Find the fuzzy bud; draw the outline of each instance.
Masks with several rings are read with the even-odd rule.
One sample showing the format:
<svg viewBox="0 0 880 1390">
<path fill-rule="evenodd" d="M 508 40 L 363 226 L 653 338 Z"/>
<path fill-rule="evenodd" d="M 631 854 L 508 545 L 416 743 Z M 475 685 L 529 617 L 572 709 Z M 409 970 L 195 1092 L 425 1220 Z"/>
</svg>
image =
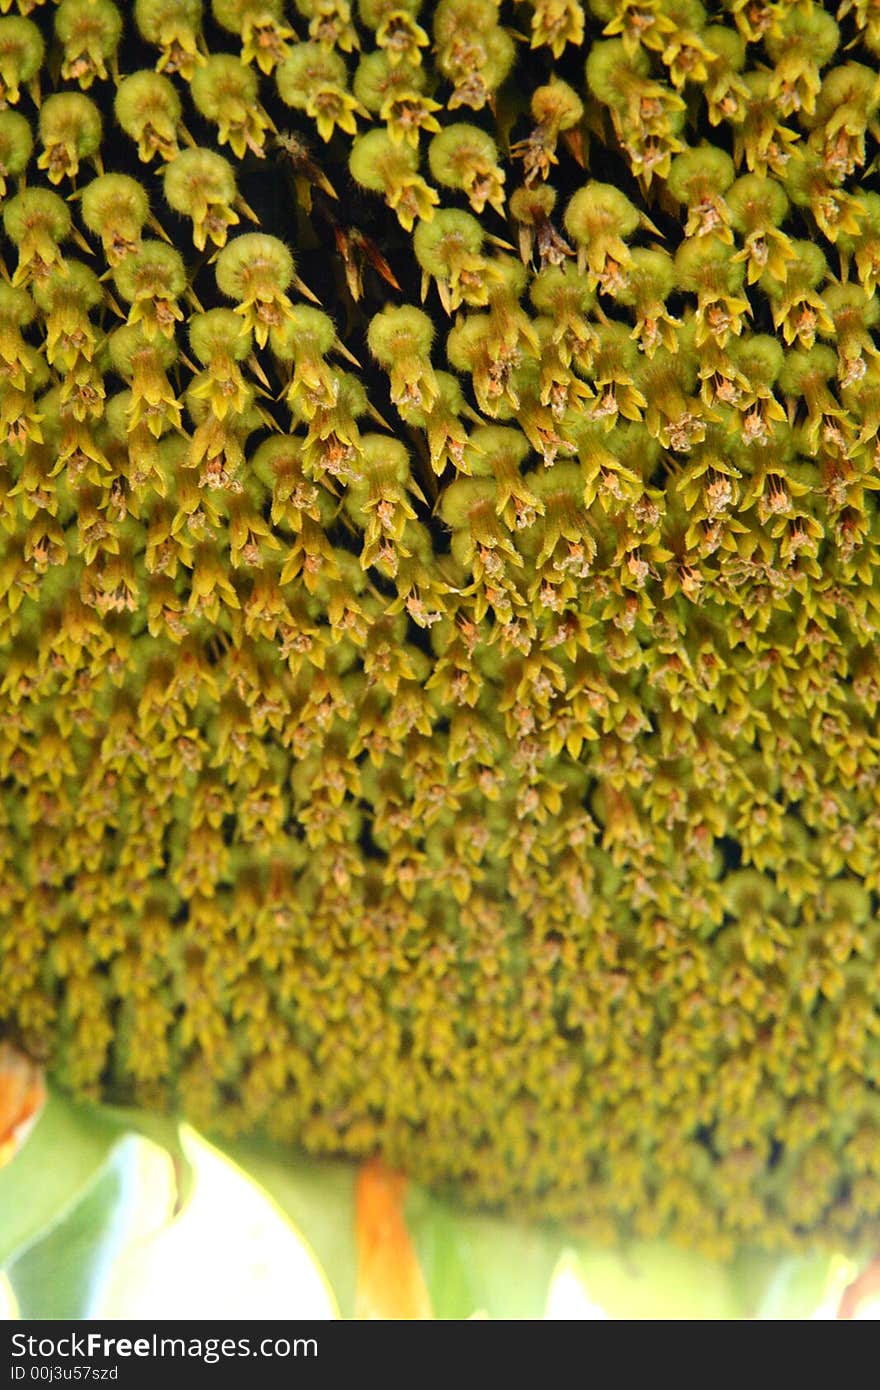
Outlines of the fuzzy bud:
<svg viewBox="0 0 880 1390">
<path fill-rule="evenodd" d="M 109 75 L 107 65 L 114 62 L 122 33 L 122 18 L 116 5 L 109 0 L 61 0 L 55 15 L 55 33 L 63 48 L 62 77 L 68 80 L 77 80 L 82 90 L 88 90 L 97 79 L 106 80 Z"/>
<path fill-rule="evenodd" d="M 17 104 L 20 97 L 20 87 L 31 82 L 37 77 L 44 60 L 44 44 L 42 36 L 35 24 L 24 18 L 13 16 L 0 18 L 0 97 L 5 103 Z"/>
<path fill-rule="evenodd" d="M 38 131 L 45 150 L 38 160 L 38 167 L 46 170 L 50 182 L 57 185 L 65 178 L 75 178 L 79 170 L 80 160 L 97 156 L 100 147 L 102 132 L 102 120 L 97 106 L 83 94 L 72 92 L 50 95 L 41 106 Z"/>
<path fill-rule="evenodd" d="M 155 72 L 139 71 L 122 80 L 117 90 L 114 106 L 115 116 L 123 130 L 138 143 L 139 158 L 148 163 L 157 153 L 164 161 L 172 158 L 178 151 L 177 134 L 182 112 L 179 96 L 169 79 Z"/>
<path fill-rule="evenodd" d="M 235 174 L 227 160 L 209 149 L 193 148 L 181 152 L 166 167 L 163 177 L 163 191 L 170 208 L 193 221 L 193 242 L 202 251 L 209 238 L 217 247 L 225 245 L 229 228 L 238 224 L 240 219 L 232 207 L 237 197 Z"/>
</svg>

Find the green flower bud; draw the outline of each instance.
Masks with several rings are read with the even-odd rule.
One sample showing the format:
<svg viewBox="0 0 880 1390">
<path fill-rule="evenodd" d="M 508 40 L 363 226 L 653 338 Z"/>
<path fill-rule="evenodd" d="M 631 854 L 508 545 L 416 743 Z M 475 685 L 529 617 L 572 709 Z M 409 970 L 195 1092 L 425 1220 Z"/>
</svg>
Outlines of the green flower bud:
<svg viewBox="0 0 880 1390">
<path fill-rule="evenodd" d="M 281 293 L 287 290 L 294 278 L 295 268 L 293 256 L 283 242 L 266 234 L 257 232 L 241 235 L 228 244 L 218 255 L 215 267 L 217 287 L 230 298 L 244 302 L 252 293 L 255 285 L 270 284 Z"/>
<path fill-rule="evenodd" d="M 281 329 L 271 335 L 272 350 L 279 359 L 289 361 L 306 354 L 322 357 L 329 355 L 336 343 L 336 327 L 331 318 L 325 313 L 309 305 L 294 305 Z"/>
<path fill-rule="evenodd" d="M 518 258 L 500 253 L 491 262 L 491 274 L 489 286 L 489 301 L 501 310 L 502 315 L 512 307 L 512 302 L 520 299 L 526 288 L 529 281 L 529 271 Z"/>
<path fill-rule="evenodd" d="M 875 239 L 880 239 L 880 194 L 870 190 L 860 191 L 859 198 L 862 208 L 861 224 L 858 233 L 840 232 L 837 244 L 839 250 L 851 254 L 858 249 L 863 249 Z"/>
<path fill-rule="evenodd" d="M 479 127 L 463 123 L 454 123 L 433 137 L 428 150 L 429 167 L 434 178 L 445 186 L 467 192 L 476 211 L 481 211 L 488 200 L 499 210 L 504 174 L 498 165 L 498 151 L 494 140 Z"/>
<path fill-rule="evenodd" d="M 465 451 L 465 458 L 473 477 L 492 477 L 508 469 L 518 474 L 532 451 L 529 442 L 518 429 L 494 425 L 483 425 L 475 428 L 471 431 Z"/>
<path fill-rule="evenodd" d="M 27 290 L 14 287 L 5 281 L 0 280 L 0 323 L 4 328 L 11 325 L 20 328 L 26 328 L 36 317 L 35 302 Z"/>
<path fill-rule="evenodd" d="M 413 306 L 405 305 L 399 307 L 389 306 L 371 319 L 367 335 L 368 346 L 376 359 L 387 368 L 393 367 L 401 356 L 429 359 L 434 333 L 433 325 L 428 315 Z"/>
<path fill-rule="evenodd" d="M 788 259 L 785 265 L 784 279 L 771 275 L 769 265 L 759 281 L 770 301 L 775 328 L 781 328 L 784 341 L 789 345 L 796 337 L 803 347 L 812 347 L 816 331 L 831 333 L 834 325 L 816 288 L 827 278 L 828 270 L 824 255 L 820 247 L 809 241 L 793 240 L 788 243 Z"/>
<path fill-rule="evenodd" d="M 751 869 L 742 869 L 729 873 L 724 882 L 726 908 L 738 921 L 748 918 L 761 919 L 772 911 L 777 902 L 777 893 L 772 879 L 766 875 Z"/>
<path fill-rule="evenodd" d="M 256 74 L 236 57 L 228 54 L 214 54 L 195 70 L 191 83 L 191 90 L 194 103 L 201 114 L 219 125 L 229 114 L 230 103 L 235 111 L 255 105 L 258 98 L 258 80 Z"/>
<path fill-rule="evenodd" d="M 456 43 L 460 44 L 462 34 L 472 35 L 478 46 L 471 60 L 485 81 L 489 91 L 495 90 L 505 78 L 512 64 L 514 53 L 513 44 L 508 35 L 498 26 L 498 11 L 495 0 L 440 0 L 435 12 L 433 26 L 435 42 L 440 52 L 441 68 L 455 66 Z M 450 58 L 446 58 L 446 51 L 450 51 Z"/>
<path fill-rule="evenodd" d="M 445 414 L 451 416 L 459 416 L 467 411 L 467 405 L 460 383 L 456 377 L 444 371 L 434 371 L 434 377 L 437 389 L 437 402 L 429 411 L 410 403 L 407 407 L 406 421 L 430 433 L 433 417 L 438 414 Z"/>
<path fill-rule="evenodd" d="M 163 189 L 167 202 L 175 211 L 195 219 L 204 213 L 204 209 L 212 203 L 232 204 L 237 195 L 234 170 L 227 160 L 209 149 L 190 148 L 177 155 L 166 168 L 163 175 Z"/>
<path fill-rule="evenodd" d="M 479 75 L 483 84 L 490 94 L 495 93 L 508 76 L 513 66 L 516 50 L 513 39 L 505 29 L 498 26 L 487 32 L 482 38 L 482 46 L 485 53 L 485 60 L 481 66 Z M 450 99 L 449 110 L 460 104 L 473 105 L 472 100 L 461 100 L 461 89 Z M 456 95 L 460 98 L 456 102 Z"/>
<path fill-rule="evenodd" d="M 202 14 L 202 0 L 135 0 L 134 15 L 136 24 L 143 38 L 160 48 L 161 54 L 156 66 L 158 70 L 171 74 L 180 73 L 184 80 L 190 81 L 197 66 L 204 60 L 199 48 L 199 32 Z"/>
<path fill-rule="evenodd" d="M 165 44 L 168 31 L 175 24 L 188 27 L 197 32 L 201 24 L 203 4 L 201 0 L 135 0 L 134 13 L 135 22 L 139 32 L 144 39 L 158 46 Z"/>
<path fill-rule="evenodd" d="M 210 391 L 201 389 L 212 385 L 212 375 L 209 370 L 195 375 L 188 384 L 184 396 L 186 410 L 192 420 L 197 427 L 206 423 L 216 424 L 217 416 L 210 398 Z M 252 400 L 244 408 L 236 412 L 234 423 L 234 433 L 239 442 L 246 440 L 249 435 L 263 428 L 263 421 L 259 410 Z"/>
<path fill-rule="evenodd" d="M 801 399 L 809 388 L 811 382 L 825 383 L 833 379 L 837 372 L 837 355 L 830 347 L 818 344 L 809 349 L 791 349 L 786 353 L 778 377 L 779 385 L 784 394 L 796 400 Z"/>
<path fill-rule="evenodd" d="M 777 180 L 771 177 L 747 174 L 737 179 L 727 191 L 726 202 L 730 212 L 732 225 L 738 232 L 745 235 L 771 227 L 780 227 L 785 219 L 789 208 L 789 201 L 783 188 Z"/>
<path fill-rule="evenodd" d="M 459 37 L 462 32 L 469 32 L 475 36 L 483 37 L 494 29 L 498 22 L 498 8 L 496 0 L 439 0 L 434 17 L 434 39 L 439 44 L 445 44 Z"/>
<path fill-rule="evenodd" d="M 263 233 L 248 233 L 227 244 L 217 257 L 215 271 L 218 289 L 230 298 L 238 301 L 238 310 L 247 328 L 253 331 L 258 345 L 265 346 L 270 333 L 280 328 L 292 310 L 286 291 L 295 277 L 294 260 L 288 248 L 278 239 Z"/>
<path fill-rule="evenodd" d="M 281 362 L 293 362 L 294 370 L 284 397 L 295 418 L 312 421 L 321 410 L 332 411 L 338 402 L 339 387 L 336 373 L 324 359 L 338 346 L 333 321 L 324 312 L 307 305 L 292 306 L 284 323 L 270 333 L 271 350 Z"/>
<path fill-rule="evenodd" d="M 428 223 L 421 223 L 413 236 L 413 247 L 417 261 L 423 270 L 423 299 L 427 292 L 430 276 L 434 277 L 444 310 L 449 314 L 463 302 L 481 306 L 488 302 L 491 287 L 499 285 L 503 279 L 498 267 L 487 261 L 480 252 L 484 236 L 482 226 L 469 214 L 444 208 Z"/>
<path fill-rule="evenodd" d="M 93 180 L 83 189 L 80 205 L 83 222 L 90 232 L 101 239 L 110 264 L 115 265 L 139 245 L 143 228 L 149 213 L 148 198 L 143 186 L 131 177 L 121 174 L 105 174 Z"/>
<path fill-rule="evenodd" d="M 725 244 L 715 238 L 704 238 L 683 242 L 678 248 L 675 255 L 675 267 L 680 288 L 693 293 L 735 294 L 742 286 L 744 271 L 742 264 L 732 259 L 731 250 Z"/>
<path fill-rule="evenodd" d="M 731 71 L 738 73 L 743 70 L 746 61 L 747 49 L 746 41 L 737 30 L 720 24 L 706 26 L 703 32 L 707 48 L 715 55 L 715 59 Z"/>
<path fill-rule="evenodd" d="M 336 376 L 338 388 L 338 400 L 341 407 L 354 419 L 360 419 L 368 413 L 369 403 L 366 389 L 362 381 L 352 373 L 346 372 L 337 372 Z"/>
<path fill-rule="evenodd" d="M 837 176 L 827 167 L 825 155 L 807 146 L 798 151 L 798 156 L 792 159 L 786 169 L 785 188 L 794 205 L 808 209 L 818 228 L 829 241 L 836 242 L 841 233 L 858 234 L 861 220 L 861 204 L 859 198 L 840 186 Z"/>
<path fill-rule="evenodd" d="M 790 241 L 793 258 L 788 266 L 785 289 L 787 294 L 802 287 L 813 289 L 826 279 L 829 271 L 823 250 L 814 242 L 800 239 Z"/>
<path fill-rule="evenodd" d="M 353 144 L 349 157 L 349 168 L 353 178 L 362 186 L 376 192 L 384 192 L 393 185 L 395 178 L 416 173 L 419 162 L 418 152 L 407 145 L 394 144 L 386 130 L 373 130 L 357 137 Z"/>
<path fill-rule="evenodd" d="M 162 298 L 175 299 L 184 293 L 187 283 L 186 269 L 181 255 L 175 248 L 157 240 L 144 240 L 136 251 L 125 259 L 114 271 L 114 283 L 119 294 L 126 302 L 133 303 L 139 299 Z"/>
<path fill-rule="evenodd" d="M 688 205 L 701 200 L 712 194 L 724 194 L 735 179 L 735 169 L 733 161 L 725 151 L 705 143 L 674 157 L 666 183 L 670 193 L 678 202 Z"/>
<path fill-rule="evenodd" d="M 348 87 L 348 74 L 344 59 L 337 53 L 317 43 L 307 42 L 296 45 L 276 70 L 275 77 L 280 97 L 289 107 L 305 110 L 316 92 L 325 87 L 335 87 L 344 90 Z"/>
<path fill-rule="evenodd" d="M 105 403 L 102 424 L 106 433 L 105 449 L 108 442 L 118 445 L 127 445 L 131 434 L 130 419 L 133 406 L 133 396 L 130 388 L 110 395 Z"/>
<path fill-rule="evenodd" d="M 452 82 L 455 89 L 447 104 L 449 111 L 465 105 L 477 110 L 483 108 L 509 73 L 515 56 L 515 47 L 510 35 L 498 25 L 498 12 L 493 0 L 441 0 L 434 15 L 435 48 L 440 72 Z M 461 37 L 467 33 L 473 40 L 463 45 Z"/>
<path fill-rule="evenodd" d="M 398 440 L 383 434 L 368 433 L 361 436 L 362 459 L 366 482 L 372 474 L 389 476 L 402 485 L 411 482 L 410 455 L 405 446 Z"/>
<path fill-rule="evenodd" d="M 64 54 L 61 71 L 62 78 L 78 81 L 82 89 L 88 89 L 96 79 L 108 78 L 107 63 L 115 59 L 122 33 L 122 18 L 116 5 L 109 0 L 61 0 L 55 15 L 55 35 L 62 45 Z"/>
<path fill-rule="evenodd" d="M 635 231 L 639 222 L 639 213 L 622 192 L 612 185 L 596 182 L 591 182 L 576 192 L 570 201 L 565 213 L 564 222 L 567 231 L 577 243 L 588 245 L 598 238 L 611 233 L 618 238 L 625 238 Z"/>
<path fill-rule="evenodd" d="M 641 46 L 631 53 L 619 38 L 592 44 L 586 63 L 586 82 L 588 91 L 606 106 L 614 109 L 626 104 L 634 80 L 644 79 L 650 75 L 650 61 L 647 53 Z"/>
<path fill-rule="evenodd" d="M 295 0 L 296 11 L 309 21 L 308 30 L 309 38 L 348 53 L 355 51 L 360 47 L 360 40 L 353 23 L 349 0 Z"/>
<path fill-rule="evenodd" d="M 355 97 L 370 112 L 379 115 L 387 104 L 402 93 L 419 94 L 425 91 L 427 83 L 427 75 L 423 67 L 405 62 L 394 63 L 386 52 L 379 50 L 362 56 L 355 71 L 352 86 Z"/>
<path fill-rule="evenodd" d="M 535 308 L 540 312 L 558 318 L 586 316 L 595 306 L 595 294 L 573 264 L 567 262 L 560 266 L 546 266 L 533 280 L 530 287 L 530 297 Z"/>
<path fill-rule="evenodd" d="M 664 300 L 676 289 L 676 267 L 673 259 L 668 252 L 659 248 L 635 248 L 625 284 L 616 297 L 623 303 L 634 307 Z"/>
<path fill-rule="evenodd" d="M 21 85 L 36 79 L 44 60 L 44 42 L 39 30 L 34 23 L 24 18 L 16 17 L 2 17 L 0 21 L 0 96 L 7 103 L 15 104 L 19 101 Z"/>
<path fill-rule="evenodd" d="M 231 208 L 237 197 L 236 179 L 232 166 L 221 156 L 207 149 L 195 148 L 180 152 L 166 167 L 163 177 L 163 188 L 166 200 L 172 209 L 194 221 L 193 240 L 198 249 L 203 249 L 208 238 L 218 246 L 225 245 L 228 229 L 239 223 L 239 217 Z"/>
<path fill-rule="evenodd" d="M 593 374 L 598 382 L 612 381 L 625 378 L 640 368 L 640 355 L 627 325 L 613 321 L 597 325 L 596 332 L 597 342 L 594 363 Z"/>
<path fill-rule="evenodd" d="M 778 379 L 785 357 L 784 349 L 778 339 L 767 334 L 749 334 L 736 339 L 730 343 L 730 354 L 735 364 L 753 389 L 759 386 L 769 390 Z"/>
<path fill-rule="evenodd" d="M 486 235 L 481 224 L 468 213 L 450 209 L 443 209 L 434 216 L 430 223 L 420 223 L 414 234 L 413 247 L 416 259 L 424 271 L 441 279 L 451 279 L 462 260 L 480 255 Z"/>
<path fill-rule="evenodd" d="M 410 144 L 395 141 L 386 129 L 370 131 L 354 140 L 349 159 L 349 169 L 354 179 L 364 187 L 384 194 L 386 202 L 394 209 L 404 230 L 411 231 L 416 218 L 430 221 L 435 206 L 439 200 L 435 191 L 427 186 L 418 173 L 419 157 L 418 150 Z"/>
<path fill-rule="evenodd" d="M 847 335 L 847 325 L 858 323 L 863 329 L 874 329 L 880 321 L 880 301 L 875 295 L 867 295 L 861 286 L 853 284 L 832 284 L 823 290 L 823 298 L 826 306 L 834 321 L 835 331 L 838 341 Z"/>
<path fill-rule="evenodd" d="M 437 396 L 437 389 L 430 357 L 430 351 L 433 339 L 433 324 L 427 315 L 412 305 L 390 306 L 372 318 L 368 328 L 367 339 L 370 351 L 390 375 L 392 402 L 405 407 L 412 406 L 430 409 Z"/>
<path fill-rule="evenodd" d="M 61 302 L 77 306 L 85 314 L 103 304 L 104 294 L 101 283 L 95 272 L 81 262 L 66 258 L 63 268 L 53 268 L 44 279 L 34 282 L 30 292 L 35 302 L 44 313 L 50 313 Z"/>
<path fill-rule="evenodd" d="M 251 335 L 242 325 L 241 317 L 232 310 L 219 308 L 193 315 L 189 321 L 188 328 L 190 345 L 194 355 L 203 366 L 208 367 L 215 358 L 227 355 L 237 362 L 244 361 L 251 351 L 252 345 Z"/>
<path fill-rule="evenodd" d="M 466 530 L 469 526 L 473 515 L 478 514 L 488 505 L 494 514 L 496 503 L 496 486 L 493 478 L 456 478 L 445 488 L 441 496 L 439 509 L 443 521 L 454 531 Z"/>
<path fill-rule="evenodd" d="M 211 0 L 212 14 L 219 25 L 228 32 L 237 35 L 242 35 L 246 21 L 258 18 L 263 22 L 267 19 L 279 22 L 285 18 L 283 0 Z"/>
<path fill-rule="evenodd" d="M 456 370 L 465 374 L 471 372 L 479 359 L 486 351 L 486 345 L 489 335 L 489 315 L 485 313 L 472 313 L 459 318 L 448 334 L 446 345 L 447 355 L 450 365 Z"/>
<path fill-rule="evenodd" d="M 840 42 L 840 29 L 831 14 L 818 7 L 811 7 L 808 11 L 795 7 L 784 12 L 776 23 L 772 25 L 763 39 L 764 47 L 774 67 L 778 67 L 786 59 L 795 54 L 820 68 L 828 63 L 836 53 Z"/>
<path fill-rule="evenodd" d="M 173 339 L 163 337 L 151 340 L 146 337 L 141 325 L 122 325 L 110 335 L 108 342 L 110 361 L 115 371 L 125 378 L 131 377 L 138 357 L 147 354 L 153 355 L 163 370 L 167 370 L 174 365 L 178 356 L 177 346 Z"/>
<path fill-rule="evenodd" d="M 12 283 L 19 283 L 33 277 L 40 278 L 48 266 L 62 261 L 58 244 L 71 236 L 72 222 L 69 206 L 56 194 L 43 188 L 34 187 L 22 191 L 7 202 L 3 209 L 3 220 L 6 236 L 19 248 L 19 267 Z"/>
<path fill-rule="evenodd" d="M 536 88 L 531 98 L 531 114 L 538 124 L 556 133 L 571 129 L 579 124 L 583 117 L 584 111 L 583 104 L 579 96 L 566 82 L 554 77 L 549 83 Z"/>
<path fill-rule="evenodd" d="M 633 234 L 639 223 L 639 213 L 620 190 L 608 184 L 591 182 L 574 194 L 564 214 L 565 228 L 579 247 L 578 264 L 581 271 L 588 269 L 591 284 L 600 286 L 605 292 L 615 292 L 624 277 L 621 268 L 628 266 L 630 254 L 625 239 Z"/>
<path fill-rule="evenodd" d="M 632 335 L 649 359 L 661 345 L 671 352 L 677 352 L 680 345 L 681 320 L 670 316 L 666 309 L 666 299 L 677 287 L 676 267 L 672 257 L 660 248 L 635 248 L 625 282 L 615 295 L 618 301 L 635 309 L 637 323 Z"/>
<path fill-rule="evenodd" d="M 537 226 L 546 221 L 552 213 L 557 200 L 556 191 L 548 184 L 540 184 L 533 186 L 525 185 L 515 190 L 511 195 L 509 202 L 511 216 L 517 221 L 530 226 Z"/>
<path fill-rule="evenodd" d="M 846 878 L 833 881 L 824 886 L 824 896 L 827 902 L 830 917 L 850 922 L 856 926 L 865 925 L 871 918 L 871 899 L 863 884 L 853 879 Z"/>
<path fill-rule="evenodd" d="M 479 127 L 465 123 L 453 123 L 432 139 L 429 151 L 429 161 L 432 172 L 438 180 L 452 187 L 463 187 L 463 177 L 470 164 L 478 162 L 496 163 L 498 156 L 497 145 L 490 135 Z"/>
<path fill-rule="evenodd" d="M 251 460 L 251 467 L 256 476 L 268 487 L 273 487 L 279 477 L 294 475 L 302 478 L 302 441 L 287 435 L 273 435 L 261 443 L 255 450 Z"/>
<path fill-rule="evenodd" d="M 177 153 L 177 132 L 182 113 L 180 99 L 173 85 L 166 77 L 151 71 L 139 71 L 122 80 L 117 90 L 114 106 L 116 119 L 124 131 L 138 143 L 140 159 L 148 163 L 157 152 L 166 161 Z"/>
<path fill-rule="evenodd" d="M 99 150 L 102 136 L 102 120 L 97 106 L 84 94 L 72 92 L 52 95 L 46 98 L 40 109 L 39 132 L 45 150 L 38 160 L 38 167 L 45 169 L 51 182 L 58 185 L 64 177 L 76 177 L 80 160 L 95 156 Z"/>
<path fill-rule="evenodd" d="M 803 125 L 812 130 L 827 123 L 838 124 L 840 116 L 845 110 L 857 113 L 867 121 L 875 113 L 880 103 L 880 85 L 876 71 L 862 63 L 848 62 L 826 71 L 817 99 L 815 112 L 802 116 Z"/>
<path fill-rule="evenodd" d="M 422 8 L 422 0 L 358 0 L 358 12 L 363 23 L 371 29 L 378 29 L 391 13 L 398 11 L 415 17 Z"/>
<path fill-rule="evenodd" d="M 529 483 L 538 498 L 547 503 L 556 503 L 564 511 L 570 511 L 574 508 L 581 512 L 584 487 L 583 475 L 579 463 L 562 461 L 558 463 L 551 469 L 541 469 L 529 475 Z M 583 518 L 577 529 L 583 535 Z"/>
<path fill-rule="evenodd" d="M 10 110 L 0 111 L 0 186 L 0 197 L 6 190 L 5 178 L 21 176 L 24 172 L 33 150 L 33 136 L 30 123 L 24 116 Z"/>
</svg>

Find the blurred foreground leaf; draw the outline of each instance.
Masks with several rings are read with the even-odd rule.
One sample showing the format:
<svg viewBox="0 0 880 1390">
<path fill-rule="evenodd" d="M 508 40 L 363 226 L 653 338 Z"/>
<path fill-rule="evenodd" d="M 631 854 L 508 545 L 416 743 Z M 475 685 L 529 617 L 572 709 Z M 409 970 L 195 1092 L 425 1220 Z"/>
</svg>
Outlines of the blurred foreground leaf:
<svg viewBox="0 0 880 1390">
<path fill-rule="evenodd" d="M 636 1243 L 621 1251 L 575 1247 L 572 1266 L 578 1273 L 588 1297 L 613 1319 L 734 1319 L 742 1317 L 741 1304 L 728 1266 L 693 1252 L 687 1252 L 665 1243 Z"/>
<path fill-rule="evenodd" d="M 192 1168 L 181 1143 L 178 1121 L 174 1119 L 133 1110 L 91 1106 L 73 1102 L 52 1091 L 31 1133 L 10 1163 L 0 1169 L 0 1269 L 5 1268 L 58 1223 L 65 1220 L 95 1182 L 127 1135 L 140 1134 L 166 1152 L 173 1166 L 176 1188 L 174 1208 L 178 1212 L 188 1199 L 192 1186 Z"/>
<path fill-rule="evenodd" d="M 772 1256 L 757 1252 L 745 1252 L 735 1258 L 731 1267 L 731 1282 L 740 1302 L 742 1317 L 763 1320 L 808 1320 L 822 1302 L 828 1288 L 834 1256 L 824 1252 L 802 1256 Z"/>
<path fill-rule="evenodd" d="M 413 1186 L 406 1203 L 407 1221 L 437 1319 L 464 1319 L 478 1312 L 497 1319 L 534 1319 L 543 1317 L 549 1288 L 563 1244 L 562 1236 L 551 1228 L 525 1226 L 511 1220 L 457 1211 L 453 1206 Z"/>
<path fill-rule="evenodd" d="M 0 1268 L 4 1268 L 71 1211 L 97 1177 L 125 1132 L 116 1119 L 103 1110 L 75 1103 L 51 1093 L 34 1128 L 12 1161 L 0 1171 Z"/>
<path fill-rule="evenodd" d="M 7 1272 L 16 1300 L 20 1317 L 24 1319 L 84 1319 L 96 1314 L 115 1257 L 123 1246 L 128 1228 L 132 1184 L 129 1170 L 133 1156 L 133 1143 L 124 1142 L 115 1148 L 111 1157 L 80 1202 L 11 1264 Z"/>
</svg>

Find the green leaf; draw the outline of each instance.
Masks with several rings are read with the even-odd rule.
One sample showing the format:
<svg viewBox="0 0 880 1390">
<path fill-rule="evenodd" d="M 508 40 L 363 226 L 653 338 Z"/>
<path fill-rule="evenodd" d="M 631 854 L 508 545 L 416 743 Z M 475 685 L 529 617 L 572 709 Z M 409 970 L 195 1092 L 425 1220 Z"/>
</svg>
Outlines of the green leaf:
<svg viewBox="0 0 880 1390">
<path fill-rule="evenodd" d="M 732 1285 L 740 1300 L 744 1317 L 765 1320 L 808 1320 L 823 1301 L 831 1278 L 834 1256 L 823 1252 L 800 1256 L 773 1256 L 756 1251 L 740 1253 L 734 1260 L 731 1267 Z"/>
<path fill-rule="evenodd" d="M 581 1246 L 573 1247 L 573 1262 L 589 1299 L 614 1319 L 736 1319 L 742 1317 L 742 1305 L 733 1284 L 729 1266 L 692 1252 L 686 1252 L 664 1242 L 635 1243 L 623 1250 L 605 1250 Z"/>
<path fill-rule="evenodd" d="M 124 1132 L 118 1121 L 100 1109 L 71 1102 L 55 1094 L 50 1094 L 36 1125 L 12 1161 L 0 1170 L 0 1210 L 4 1214 L 0 1226 L 0 1269 L 4 1268 L 70 1212 L 98 1176 Z"/>
<path fill-rule="evenodd" d="M 428 1290 L 436 1319 L 464 1319 L 481 1309 L 481 1287 L 476 1271 L 469 1263 L 467 1240 L 463 1240 L 459 1231 L 459 1220 L 448 1206 L 436 1200 L 419 1188 L 412 1188 L 407 1196 L 405 1210 L 406 1221 Z"/>
<path fill-rule="evenodd" d="M 131 1205 L 132 1165 L 136 1140 L 120 1144 L 82 1199 L 40 1239 L 35 1242 L 8 1268 L 8 1275 L 21 1319 L 81 1319 L 96 1315 L 115 1257 L 125 1243 Z"/>
<path fill-rule="evenodd" d="M 221 1152 L 233 1162 L 268 1195 L 294 1228 L 324 1273 L 344 1319 L 354 1317 L 357 1259 L 355 1228 L 355 1169 L 353 1165 L 329 1160 L 321 1162 L 308 1159 L 277 1146 L 266 1143 L 222 1144 Z"/>
<path fill-rule="evenodd" d="M 406 1219 L 438 1319 L 460 1319 L 479 1312 L 498 1319 L 537 1319 L 544 1315 L 549 1287 L 563 1243 L 559 1232 L 547 1227 L 531 1227 L 510 1220 L 463 1212 L 414 1186 L 407 1196 Z"/>
</svg>

